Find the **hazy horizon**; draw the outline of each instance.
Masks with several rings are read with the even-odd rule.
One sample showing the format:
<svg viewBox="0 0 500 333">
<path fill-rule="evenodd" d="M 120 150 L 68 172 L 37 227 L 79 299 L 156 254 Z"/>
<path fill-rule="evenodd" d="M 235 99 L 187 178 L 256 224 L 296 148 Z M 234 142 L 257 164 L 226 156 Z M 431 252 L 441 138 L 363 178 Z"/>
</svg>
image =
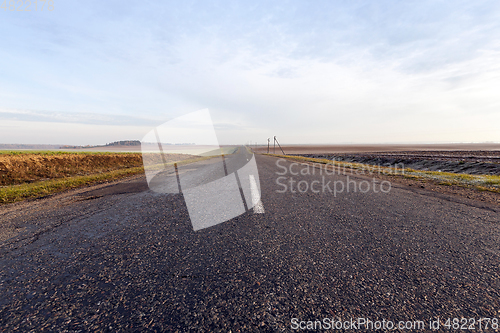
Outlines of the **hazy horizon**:
<svg viewBox="0 0 500 333">
<path fill-rule="evenodd" d="M 280 143 L 282 147 L 289 146 L 287 147 L 296 146 L 310 146 L 314 147 L 325 146 L 329 147 L 344 146 L 370 147 L 375 146 L 406 146 L 410 147 L 421 146 L 486 146 L 491 145 L 495 146 L 498 145 L 498 149 L 500 149 L 500 142 L 492 142 L 486 141 L 484 142 L 415 142 L 403 143 L 399 142 L 363 143 L 348 143 L 350 142 L 341 143 Z M 42 146 L 65 147 L 63 146 L 72 147 L 90 148 L 107 147 L 128 147 L 132 148 L 136 146 L 139 151 L 141 149 L 140 145 L 135 146 L 133 145 L 126 145 L 108 146 L 109 143 L 105 143 L 92 145 L 88 144 L 75 145 L 63 144 L 25 143 L 27 144 L 13 143 L 0 143 L 0 149 L 1 151 L 3 146 L 17 146 L 15 145 L 24 146 Z M 219 144 L 222 146 L 260 146 L 267 147 L 267 142 L 263 143 L 250 143 L 235 144 Z M 197 145 L 193 143 L 187 144 L 178 144 L 162 143 L 162 145 L 184 146 Z M 272 140 L 269 146 L 273 147 Z M 147 144 L 157 144 L 147 142 Z M 127 142 L 132 140 L 123 140 Z M 67 149 L 65 148 L 56 148 L 59 149 Z M 66 148 L 70 150 L 74 148 Z"/>
</svg>

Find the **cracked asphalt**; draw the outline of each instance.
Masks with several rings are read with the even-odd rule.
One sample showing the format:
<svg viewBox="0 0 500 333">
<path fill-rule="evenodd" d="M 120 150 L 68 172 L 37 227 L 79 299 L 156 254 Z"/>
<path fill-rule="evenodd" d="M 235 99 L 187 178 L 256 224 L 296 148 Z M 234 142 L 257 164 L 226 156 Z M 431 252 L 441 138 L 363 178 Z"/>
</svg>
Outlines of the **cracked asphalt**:
<svg viewBox="0 0 500 333">
<path fill-rule="evenodd" d="M 252 210 L 221 224 L 194 232 L 181 194 L 160 194 L 149 191 L 143 175 L 112 183 L 74 190 L 49 197 L 0 207 L 0 330 L 5 331 L 80 331 L 259 332 L 291 332 L 291 318 L 307 321 L 328 317 L 345 320 L 361 317 L 377 320 L 429 320 L 435 318 L 500 318 L 500 216 L 498 207 L 394 184 L 389 192 L 324 193 L 281 191 L 290 177 L 308 184 L 324 181 L 321 174 L 277 175 L 283 172 L 275 157 L 256 155 L 265 214 L 255 214 Z M 346 175 L 327 175 L 325 180 L 347 182 Z M 280 164 L 288 170 L 292 162 L 281 160 Z M 366 178 L 351 176 L 350 181 L 362 182 Z M 305 168 L 294 164 L 293 172 Z"/>
</svg>

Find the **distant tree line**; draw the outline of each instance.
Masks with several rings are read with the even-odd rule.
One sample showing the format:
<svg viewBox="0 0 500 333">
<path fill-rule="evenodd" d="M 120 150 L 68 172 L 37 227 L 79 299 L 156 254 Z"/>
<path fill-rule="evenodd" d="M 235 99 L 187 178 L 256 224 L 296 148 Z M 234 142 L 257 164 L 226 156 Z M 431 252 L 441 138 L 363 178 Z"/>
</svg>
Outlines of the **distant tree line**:
<svg viewBox="0 0 500 333">
<path fill-rule="evenodd" d="M 92 145 L 78 146 L 64 145 L 59 148 L 63 149 L 71 149 L 92 148 L 104 147 L 117 146 L 136 146 L 141 145 L 141 142 L 137 140 L 127 140 L 123 141 L 118 141 L 110 143 L 108 143 L 104 145 Z"/>
<path fill-rule="evenodd" d="M 127 140 L 123 141 L 118 141 L 106 144 L 106 146 L 136 146 L 141 145 L 141 142 L 138 140 Z"/>
</svg>

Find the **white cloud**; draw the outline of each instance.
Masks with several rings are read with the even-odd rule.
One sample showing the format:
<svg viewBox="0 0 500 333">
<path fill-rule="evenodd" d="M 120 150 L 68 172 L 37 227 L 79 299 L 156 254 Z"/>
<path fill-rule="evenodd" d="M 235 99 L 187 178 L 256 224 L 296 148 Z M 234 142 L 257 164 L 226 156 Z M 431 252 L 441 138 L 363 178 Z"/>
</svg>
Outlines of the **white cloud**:
<svg viewBox="0 0 500 333">
<path fill-rule="evenodd" d="M 251 5 L 150 3 L 114 11 L 112 4 L 91 1 L 82 6 L 77 16 L 71 1 L 60 5 L 58 15 L 37 17 L 31 21 L 21 17 L 5 20 L 0 27 L 12 25 L 14 33 L 1 42 L 0 108 L 19 111 L 17 117 L 32 125 L 35 121 L 111 125 L 115 134 L 125 139 L 134 132 L 128 126 L 132 124 L 155 126 L 177 116 L 204 108 L 210 108 L 221 143 L 238 143 L 250 140 L 265 141 L 270 135 L 279 135 L 286 142 L 329 142 L 500 141 L 492 126 L 499 121 L 500 47 L 497 41 L 500 34 L 499 5 L 486 2 L 464 3 L 404 2 L 356 2 L 345 4 L 326 2 L 312 6 L 308 3 L 277 4 L 257 3 Z M 25 132 L 25 137 L 38 142 L 39 133 Z M 54 127 L 63 132 L 59 137 L 70 139 L 62 127 Z M 8 134 L 1 132 L 0 142 L 8 140 Z M 103 133 L 98 142 L 109 140 Z"/>
</svg>

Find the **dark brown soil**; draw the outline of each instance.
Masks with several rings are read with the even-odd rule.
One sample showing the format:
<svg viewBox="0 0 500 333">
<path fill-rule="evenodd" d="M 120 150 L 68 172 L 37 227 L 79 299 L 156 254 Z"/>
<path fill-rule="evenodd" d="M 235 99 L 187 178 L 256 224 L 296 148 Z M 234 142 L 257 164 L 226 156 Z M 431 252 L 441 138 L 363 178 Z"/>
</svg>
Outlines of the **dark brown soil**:
<svg viewBox="0 0 500 333">
<path fill-rule="evenodd" d="M 331 160 L 368 164 L 368 165 L 396 167 L 427 171 L 438 171 L 456 173 L 477 174 L 500 175 L 500 151 L 403 151 L 399 152 L 381 152 L 359 153 L 313 154 L 300 154 L 300 156 L 315 158 L 325 158 Z"/>
<path fill-rule="evenodd" d="M 500 143 L 463 143 L 461 144 L 363 144 L 311 145 L 307 144 L 301 145 L 281 145 L 286 154 L 322 154 L 345 153 L 378 152 L 393 152 L 416 151 L 500 151 Z M 267 146 L 261 146 L 251 147 L 255 152 L 262 153 L 267 153 Z M 276 145 L 276 153 L 281 154 L 280 148 Z M 270 153 L 274 152 L 272 143 L 270 149 Z"/>
</svg>

